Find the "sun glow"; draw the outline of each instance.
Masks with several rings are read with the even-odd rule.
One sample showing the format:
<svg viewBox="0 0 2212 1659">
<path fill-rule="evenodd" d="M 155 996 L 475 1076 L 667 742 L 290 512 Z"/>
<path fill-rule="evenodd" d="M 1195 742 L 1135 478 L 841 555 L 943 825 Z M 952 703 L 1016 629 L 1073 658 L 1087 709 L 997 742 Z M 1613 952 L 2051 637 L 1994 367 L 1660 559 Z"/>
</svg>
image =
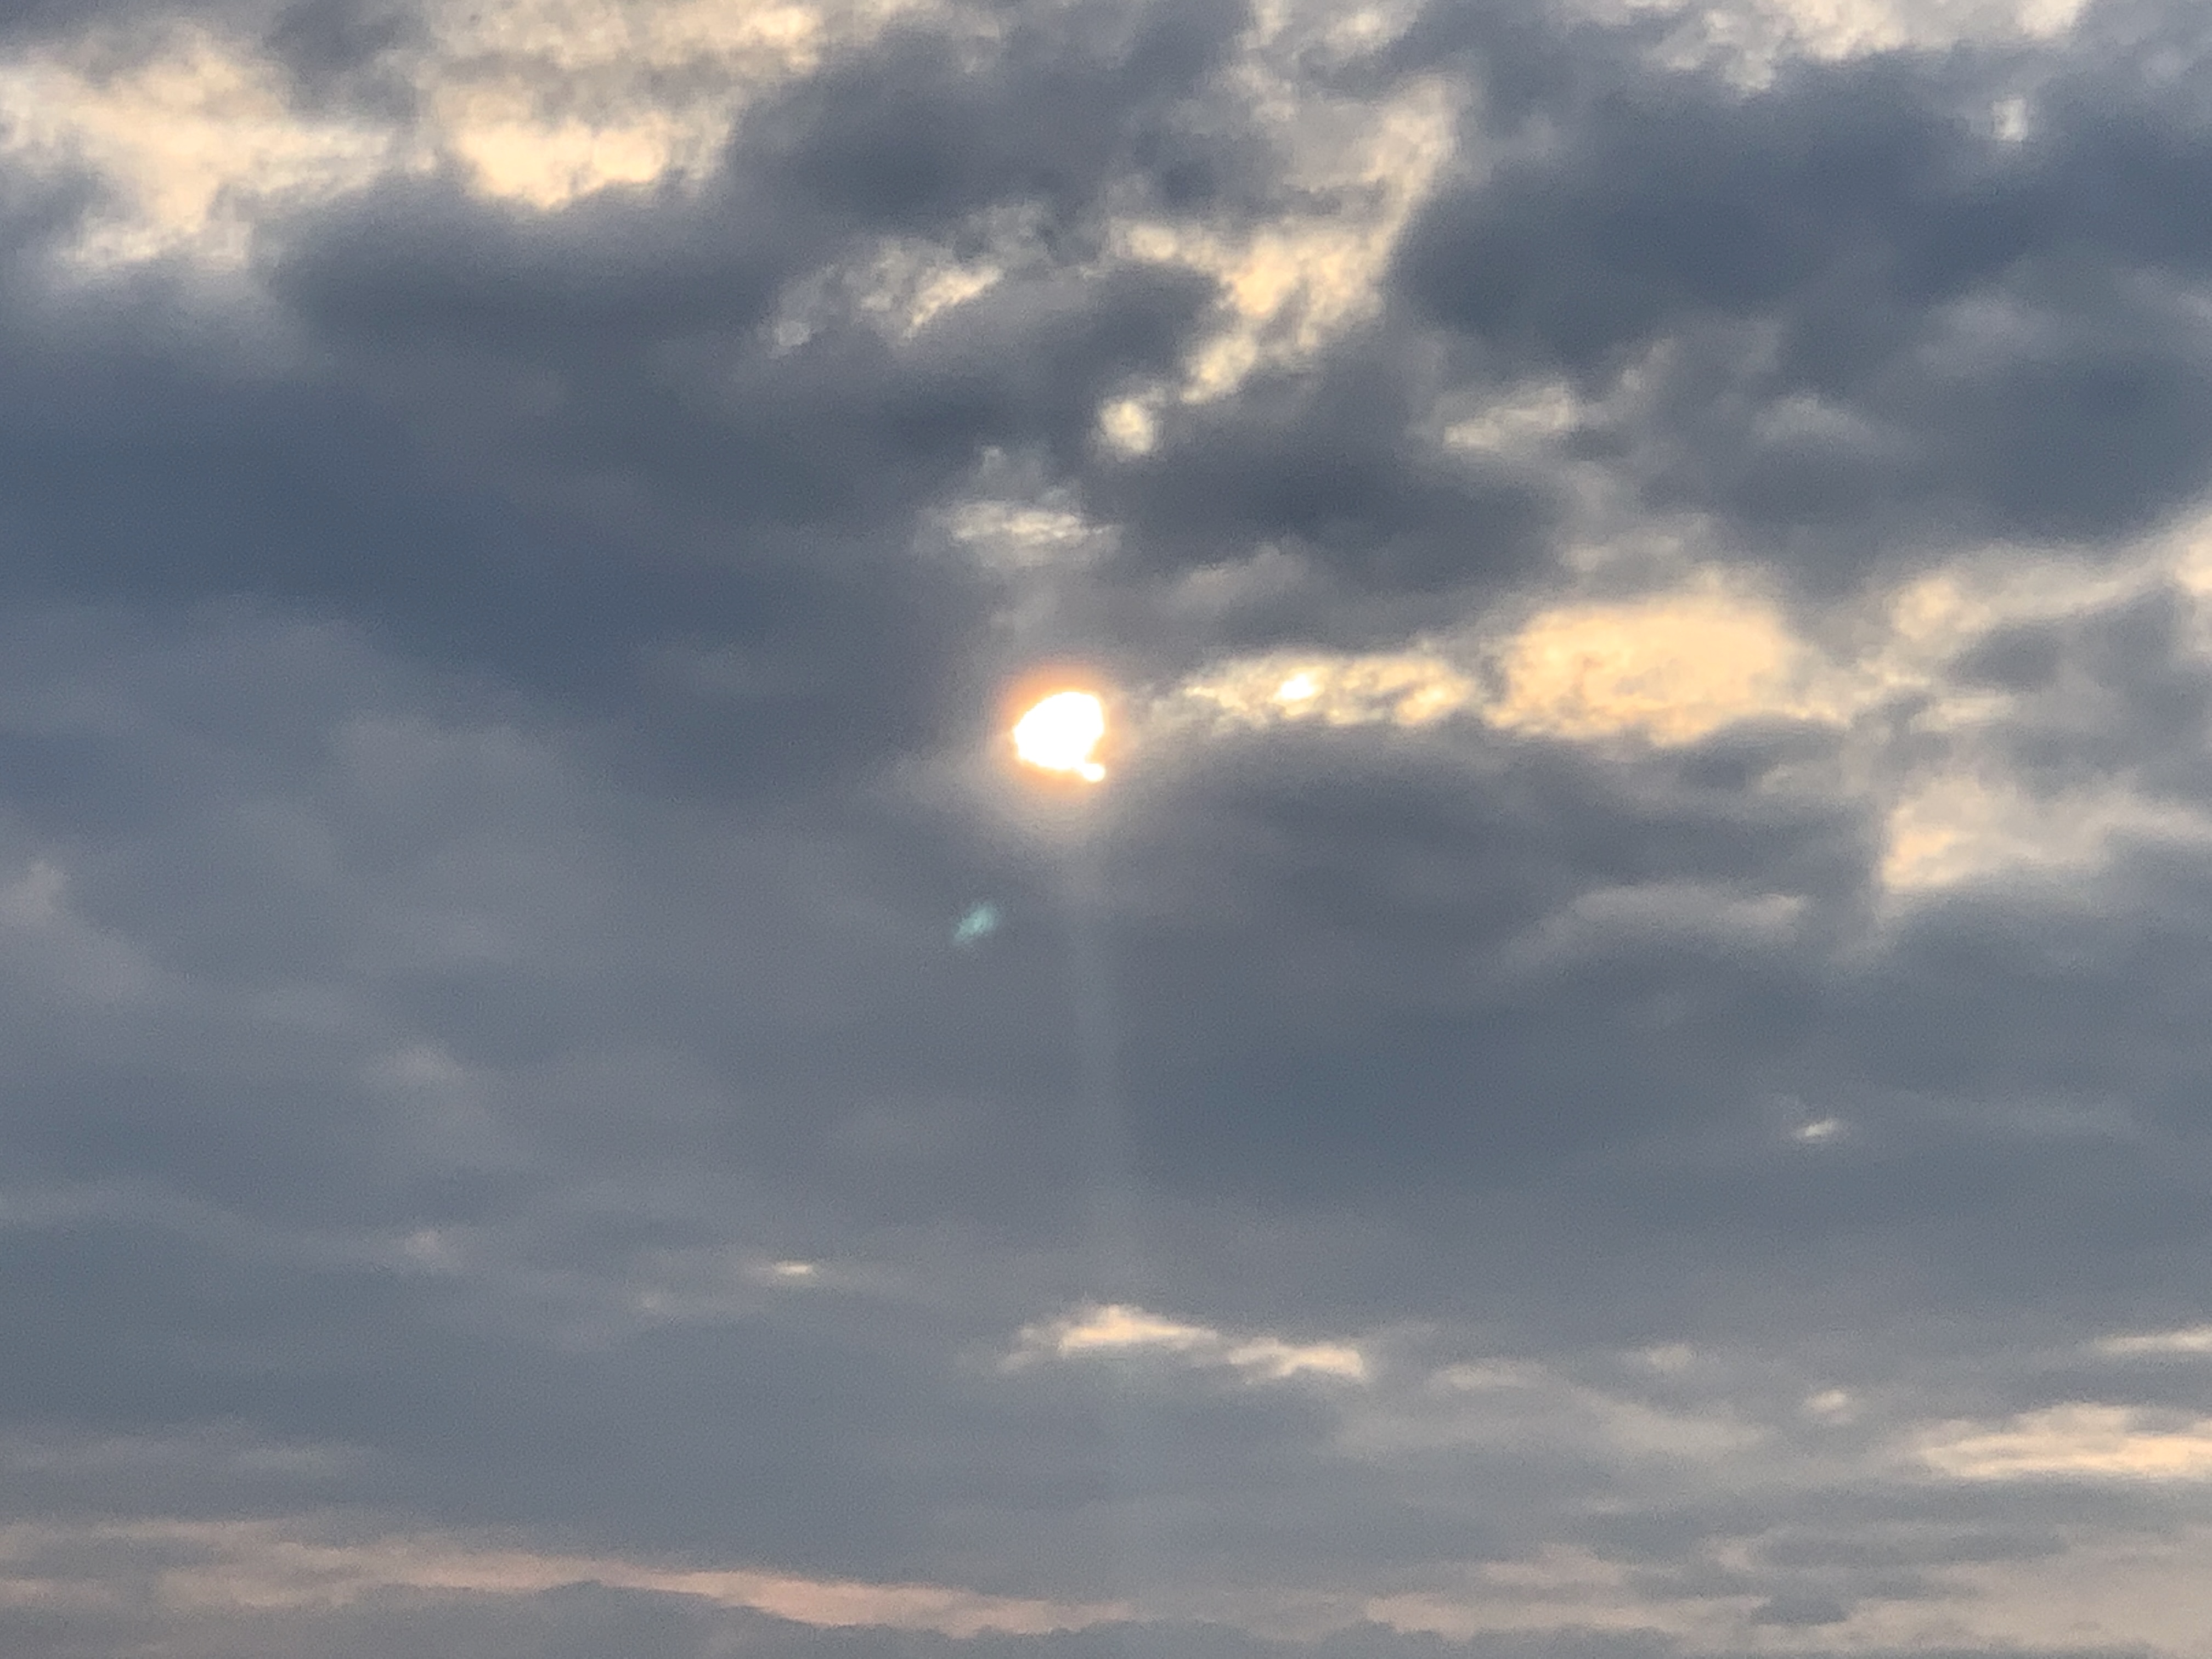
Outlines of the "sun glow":
<svg viewBox="0 0 2212 1659">
<path fill-rule="evenodd" d="M 1064 690 L 1044 697 L 1024 714 L 1012 728 L 1012 739 L 1018 757 L 1023 763 L 1046 771 L 1067 774 L 1094 783 L 1103 779 L 1106 769 L 1092 757 L 1106 731 L 1103 702 L 1092 693 L 1079 690 Z"/>
</svg>

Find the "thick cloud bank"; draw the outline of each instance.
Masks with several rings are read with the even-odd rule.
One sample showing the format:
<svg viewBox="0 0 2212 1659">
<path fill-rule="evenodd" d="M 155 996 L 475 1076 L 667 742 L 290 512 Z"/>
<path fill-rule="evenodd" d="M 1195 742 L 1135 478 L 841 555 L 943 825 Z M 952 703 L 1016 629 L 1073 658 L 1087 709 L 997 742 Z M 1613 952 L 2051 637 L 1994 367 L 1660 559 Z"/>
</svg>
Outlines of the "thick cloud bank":
<svg viewBox="0 0 2212 1659">
<path fill-rule="evenodd" d="M 137 0 L 0 5 L 0 1647 L 15 1655 L 853 1659 L 1714 1659 L 2212 1654 L 2212 26 L 2180 0 L 1381 1 L 977 0 Z M 1076 684 L 1106 701 L 1096 787 L 1022 770 L 1006 737 L 1023 696 Z"/>
</svg>

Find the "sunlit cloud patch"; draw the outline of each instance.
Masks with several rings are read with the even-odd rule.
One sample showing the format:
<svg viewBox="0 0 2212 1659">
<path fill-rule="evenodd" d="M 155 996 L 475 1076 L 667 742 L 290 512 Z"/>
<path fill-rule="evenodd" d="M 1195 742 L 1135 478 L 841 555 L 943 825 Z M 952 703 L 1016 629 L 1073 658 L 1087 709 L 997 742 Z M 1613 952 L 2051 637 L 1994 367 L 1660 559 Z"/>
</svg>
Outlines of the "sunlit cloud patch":
<svg viewBox="0 0 2212 1659">
<path fill-rule="evenodd" d="M 1006 1364 L 1017 1369 L 1043 1360 L 1073 1362 L 1158 1354 L 1194 1367 L 1224 1369 L 1250 1382 L 1281 1382 L 1303 1377 L 1355 1382 L 1368 1379 L 1368 1362 L 1358 1345 L 1339 1340 L 1298 1342 L 1263 1333 L 1233 1334 L 1209 1326 L 1169 1318 L 1133 1305 L 1112 1304 L 1024 1328 Z"/>
<path fill-rule="evenodd" d="M 2161 1425 L 2154 1413 L 2118 1406 L 2078 1402 L 2022 1414 L 2001 1425 L 1966 1427 L 1930 1440 L 1920 1454 L 1932 1469 L 1966 1480 L 2001 1480 L 2037 1478 L 2198 1481 L 2212 1478 L 2212 1419 Z"/>
<path fill-rule="evenodd" d="M 822 6 L 780 3 L 637 4 L 629 0 L 505 0 L 494 5 L 433 5 L 422 32 L 386 48 L 375 67 L 410 88 L 412 112 L 329 116 L 305 105 L 288 86 L 283 67 L 250 41 L 196 25 L 155 31 L 149 38 L 100 37 L 75 52 L 45 46 L 0 65 L 0 101 L 9 108 L 0 155 L 35 171 L 88 170 L 106 193 L 71 253 L 79 263 L 101 268 L 181 253 L 222 265 L 244 263 L 262 222 L 362 190 L 382 179 L 454 171 L 483 198 L 550 212 L 607 189 L 696 179 L 713 168 L 748 98 L 819 69 L 835 51 L 869 40 L 911 8 L 882 0 Z M 975 289 L 939 276 L 905 307 L 919 316 Z"/>
</svg>

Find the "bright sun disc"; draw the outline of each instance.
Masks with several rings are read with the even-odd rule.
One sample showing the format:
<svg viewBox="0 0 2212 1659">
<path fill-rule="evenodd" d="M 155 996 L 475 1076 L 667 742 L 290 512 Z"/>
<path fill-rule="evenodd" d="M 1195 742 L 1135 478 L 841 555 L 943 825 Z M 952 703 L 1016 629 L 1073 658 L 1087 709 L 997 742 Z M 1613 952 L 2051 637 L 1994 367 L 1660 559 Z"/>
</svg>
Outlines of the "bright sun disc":
<svg viewBox="0 0 2212 1659">
<path fill-rule="evenodd" d="M 1012 738 L 1018 756 L 1025 763 L 1048 771 L 1071 774 L 1091 783 L 1104 777 L 1104 768 L 1091 758 L 1105 732 L 1104 708 L 1099 698 L 1088 692 L 1067 690 L 1046 697 L 1030 708 L 1013 726 Z"/>
</svg>

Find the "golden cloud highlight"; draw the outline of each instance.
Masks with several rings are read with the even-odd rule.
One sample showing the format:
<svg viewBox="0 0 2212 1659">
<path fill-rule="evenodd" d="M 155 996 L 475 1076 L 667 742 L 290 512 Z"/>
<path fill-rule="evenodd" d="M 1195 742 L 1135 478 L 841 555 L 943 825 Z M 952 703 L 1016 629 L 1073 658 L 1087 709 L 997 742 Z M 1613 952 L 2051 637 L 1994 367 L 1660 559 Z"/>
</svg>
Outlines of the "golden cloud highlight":
<svg viewBox="0 0 2212 1659">
<path fill-rule="evenodd" d="M 2014 1417 L 2000 1428 L 1964 1425 L 1942 1431 L 1920 1447 L 1921 1458 L 1938 1473 L 1961 1480 L 1986 1481 L 2037 1477 L 2193 1481 L 2212 1479 L 2212 1418 L 2167 1428 L 2148 1426 L 2146 1413 L 2130 1408 L 2088 1403 L 2072 1403 Z"/>
<path fill-rule="evenodd" d="M 1492 673 L 1481 673 L 1475 650 L 1418 644 L 1396 653 L 1273 654 L 1224 664 L 1183 684 L 1176 696 L 1231 724 L 1249 726 L 1306 720 L 1333 726 L 1380 724 L 1417 726 L 1467 710 L 1499 728 L 1584 739 L 1636 734 L 1666 745 L 1692 742 L 1735 721 L 1770 716 L 1842 722 L 1867 698 L 1864 688 L 1796 637 L 1773 607 L 1706 585 L 1686 592 L 1620 604 L 1561 606 L 1539 613 L 1490 652 Z"/>
<path fill-rule="evenodd" d="M 1 155 L 35 171 L 84 169 L 101 182 L 109 195 L 75 252 L 87 264 L 126 263 L 183 249 L 224 264 L 245 258 L 253 222 L 271 208 L 361 188 L 392 167 L 401 150 L 394 134 L 368 126 L 301 116 L 289 105 L 275 67 L 194 30 L 174 36 L 165 51 L 121 71 L 100 72 L 61 53 L 44 53 L 0 65 Z"/>
<path fill-rule="evenodd" d="M 1279 652 L 1211 665 L 1153 707 L 1155 718 L 1198 721 L 1220 731 L 1297 724 L 1419 727 L 1459 714 L 1499 730 L 1593 744 L 1628 738 L 1664 747 L 1694 743 L 1738 722 L 1765 719 L 1815 722 L 1844 733 L 1844 747 L 1815 774 L 1799 770 L 1791 785 L 1864 799 L 1883 826 L 1880 878 L 1891 895 L 1906 899 L 2010 872 L 2094 869 L 2129 837 L 2184 845 L 2212 845 L 2212 813 L 2141 793 L 2125 775 L 2057 795 L 2034 793 L 2008 775 L 2004 754 L 1984 736 L 2033 695 L 1957 677 L 1959 657 L 2002 628 L 2058 619 L 2164 587 L 2195 598 L 2202 618 L 2212 618 L 2212 519 L 2148 539 L 2136 560 L 2094 565 L 2011 548 L 1966 558 L 1896 588 L 1856 617 L 1832 617 L 1825 644 L 1798 632 L 1777 605 L 1711 571 L 1669 591 L 1620 601 L 1553 604 L 1487 641 L 1473 629 L 1374 653 Z M 2212 657 L 2212 620 L 2203 621 L 2197 647 Z"/>
<path fill-rule="evenodd" d="M 1311 721 L 1337 726 L 1384 723 L 1419 727 L 1480 702 L 1478 682 L 1439 655 L 1419 649 L 1402 653 L 1358 654 L 1287 653 L 1232 662 L 1185 684 L 1170 701 L 1209 714 L 1218 723 L 1258 727 L 1279 721 Z"/>
<path fill-rule="evenodd" d="M 382 65 L 413 90 L 413 117 L 337 120 L 297 106 L 280 67 L 246 44 L 201 29 L 174 29 L 143 43 L 102 35 L 0 64 L 0 155 L 36 172 L 84 169 L 103 185 L 108 198 L 72 252 L 85 265 L 128 264 L 180 252 L 217 264 L 243 262 L 257 224 L 287 209 L 360 190 L 386 176 L 454 167 L 479 195 L 546 211 L 602 190 L 696 177 L 713 165 L 745 102 L 763 89 L 817 70 L 831 51 L 877 35 L 895 16 L 933 6 L 933 0 L 836 0 L 804 5 L 777 0 L 506 0 L 506 3 L 434 7 L 424 46 L 392 49 Z"/>
<path fill-rule="evenodd" d="M 1006 1363 L 1016 1370 L 1041 1359 L 1070 1360 L 1150 1352 L 1180 1356 L 1194 1365 L 1226 1367 L 1251 1382 L 1279 1382 L 1305 1376 L 1364 1382 L 1369 1375 L 1365 1358 L 1355 1344 L 1334 1341 L 1295 1343 L 1267 1334 L 1235 1337 L 1212 1327 L 1171 1320 L 1129 1304 L 1104 1304 L 1063 1318 L 1024 1328 Z"/>
<path fill-rule="evenodd" d="M 1765 716 L 1838 721 L 1846 717 L 1854 701 L 1842 676 L 1796 636 L 1772 606 L 1711 587 L 1626 604 L 1562 607 L 1535 616 L 1508 641 L 1500 654 L 1504 693 L 1486 713 L 1492 723 L 1505 728 L 1584 738 L 1635 732 L 1664 744 L 1692 742 L 1733 722 Z"/>
</svg>

